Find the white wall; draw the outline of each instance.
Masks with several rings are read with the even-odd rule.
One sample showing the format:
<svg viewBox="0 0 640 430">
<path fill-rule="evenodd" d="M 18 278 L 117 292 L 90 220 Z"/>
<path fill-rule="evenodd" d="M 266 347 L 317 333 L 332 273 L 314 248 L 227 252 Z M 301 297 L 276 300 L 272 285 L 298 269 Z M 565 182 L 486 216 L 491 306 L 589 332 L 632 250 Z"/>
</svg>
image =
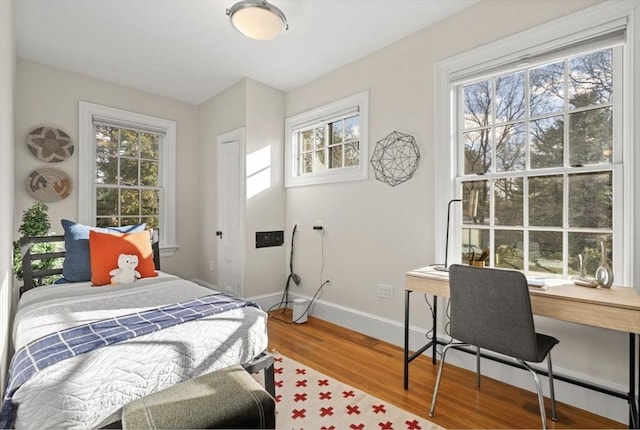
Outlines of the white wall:
<svg viewBox="0 0 640 430">
<path fill-rule="evenodd" d="M 200 144 L 199 148 L 200 182 L 207 185 L 201 190 L 200 207 L 200 237 L 198 265 L 200 281 L 212 285 L 216 285 L 217 269 L 216 204 L 216 193 L 217 181 L 215 169 L 210 168 L 216 165 L 216 136 L 245 126 L 245 151 L 247 162 L 258 154 L 267 154 L 268 181 L 256 185 L 255 180 L 261 176 L 248 176 L 246 180 L 249 191 L 255 186 L 263 188 L 258 194 L 247 193 L 245 228 L 245 263 L 244 290 L 247 297 L 276 292 L 283 287 L 285 279 L 284 246 L 255 249 L 255 231 L 284 230 L 285 196 L 283 186 L 283 130 L 285 94 L 280 91 L 250 79 L 244 79 L 201 105 L 199 111 Z M 210 270 L 210 261 L 214 262 L 214 270 Z"/>
<path fill-rule="evenodd" d="M 0 150 L 3 154 L 0 158 L 0 217 L 0 392 L 4 393 L 9 346 L 9 331 L 13 285 L 12 262 L 13 225 L 14 163 L 14 105 L 15 83 L 15 63 L 16 65 L 14 26 L 14 0 L 0 1 Z"/>
<path fill-rule="evenodd" d="M 437 191 L 434 186 L 433 169 L 435 165 L 433 133 L 434 127 L 434 66 L 440 60 L 587 6 L 592 3 L 584 0 L 555 2 L 552 9 L 546 0 L 513 2 L 487 0 L 392 45 L 288 93 L 286 115 L 290 116 L 364 90 L 370 89 L 370 154 L 375 147 L 376 142 L 395 130 L 414 136 L 421 150 L 420 166 L 412 179 L 393 188 L 375 180 L 372 171 L 367 181 L 287 188 L 287 225 L 289 229 L 296 220 L 301 228 L 299 252 L 300 273 L 306 274 L 301 292 L 309 294 L 317 287 L 318 251 L 318 232 L 311 229 L 314 219 L 324 219 L 326 246 L 326 270 L 333 273 L 334 286 L 325 290 L 323 299 L 390 318 L 397 318 L 402 309 L 401 291 L 404 285 L 404 274 L 407 270 L 434 262 L 434 207 L 432 198 Z M 396 289 L 396 299 L 392 302 L 375 298 L 376 283 L 392 284 Z"/>
<path fill-rule="evenodd" d="M 247 173 L 246 232 L 246 250 L 245 293 L 248 297 L 271 293 L 282 289 L 286 280 L 285 267 L 285 246 L 255 248 L 255 232 L 260 231 L 284 230 L 285 220 L 285 194 L 283 184 L 283 138 L 285 97 L 285 93 L 253 80 L 247 79 L 247 102 L 246 153 L 248 164 L 252 156 L 265 157 L 267 171 L 251 176 Z M 285 231 L 285 237 L 289 237 Z"/>
<path fill-rule="evenodd" d="M 162 258 L 162 269 L 190 279 L 197 275 L 197 259 L 195 245 L 198 241 L 198 231 L 192 227 L 197 224 L 198 186 L 197 165 L 198 123 L 198 110 L 196 106 L 172 100 L 20 58 L 17 63 L 15 166 L 15 238 L 19 237 L 17 231 L 23 211 L 35 201 L 27 191 L 26 183 L 28 174 L 35 168 L 46 165 L 31 154 L 26 145 L 27 134 L 35 127 L 41 125 L 55 126 L 68 133 L 75 144 L 73 157 L 52 166 L 68 173 L 75 186 L 78 178 L 78 103 L 81 100 L 177 121 L 177 212 L 176 241 L 179 248 L 173 257 Z M 62 234 L 60 219 L 65 218 L 78 220 L 78 202 L 77 185 L 72 192 L 68 198 L 48 204 L 52 230 Z"/>
<path fill-rule="evenodd" d="M 332 273 L 332 285 L 323 292 L 324 305 L 316 307 L 317 314 L 331 320 L 338 308 L 344 316 L 341 322 L 374 336 L 385 338 L 375 327 L 390 327 L 391 340 L 401 345 L 404 275 L 407 270 L 433 262 L 435 233 L 433 196 L 437 193 L 433 179 L 434 157 L 434 65 L 440 60 L 588 6 L 597 0 L 565 0 L 557 3 L 544 0 L 483 0 L 477 5 L 397 43 L 324 76 L 285 95 L 247 78 L 198 107 L 181 103 L 21 59 L 17 63 L 16 116 L 15 140 L 11 131 L 12 115 L 9 106 L 13 80 L 5 74 L 14 63 L 11 2 L 0 1 L 0 69 L 3 73 L 0 82 L 0 146 L 10 155 L 15 141 L 15 210 L 11 206 L 13 189 L 12 157 L 0 157 L 0 193 L 3 197 L 0 243 L 8 247 L 16 234 L 20 214 L 32 203 L 25 186 L 27 173 L 41 164 L 26 150 L 26 134 L 37 125 L 51 125 L 64 129 L 77 141 L 78 99 L 171 119 L 178 121 L 178 250 L 175 257 L 163 260 L 163 269 L 187 277 L 196 277 L 215 285 L 217 274 L 209 269 L 209 261 L 216 261 L 216 201 L 215 152 L 217 135 L 245 126 L 247 154 L 270 145 L 272 166 L 270 190 L 247 201 L 247 267 L 245 292 L 247 296 L 279 294 L 287 277 L 290 231 L 298 223 L 294 271 L 303 278 L 300 287 L 292 286 L 292 293 L 311 297 L 320 284 L 322 233 L 312 230 L 313 220 L 324 220 L 324 271 Z M 392 188 L 371 178 L 365 181 L 282 189 L 282 116 L 289 116 L 367 89 L 370 89 L 370 153 L 378 140 L 395 130 L 413 135 L 421 149 L 421 163 L 413 179 Z M 623 386 L 626 382 L 626 335 L 548 320 L 537 319 L 539 328 L 562 339 L 554 354 L 554 366 L 586 375 L 593 381 L 602 380 Z M 626 406 L 622 400 L 601 399 L 582 389 L 577 394 L 583 408 L 626 422 Z M 253 241 L 256 230 L 277 230 L 285 228 L 285 247 L 255 250 Z M 58 229 L 60 217 L 77 218 L 77 197 L 75 193 L 66 200 L 49 205 L 53 226 Z M 429 328 L 428 311 L 422 299 L 414 297 L 412 327 Z M 376 298 L 376 283 L 391 284 L 395 289 L 394 300 Z M 7 261 L 0 257 L 0 301 L 9 293 L 6 286 Z M 77 155 L 57 166 L 77 179 Z M 573 401 L 559 386 L 559 401 Z"/>
<path fill-rule="evenodd" d="M 215 236 L 217 211 L 216 195 L 217 191 L 216 164 L 216 142 L 219 135 L 235 130 L 246 125 L 246 79 L 241 81 L 199 106 L 199 116 L 198 125 L 199 129 L 198 164 L 200 191 L 197 208 L 199 215 L 198 241 L 196 242 L 198 251 L 196 255 L 199 279 L 204 282 L 213 285 L 217 283 L 217 274 L 215 270 L 217 259 L 217 237 Z M 210 260 L 214 265 L 214 271 L 210 270 Z"/>
<path fill-rule="evenodd" d="M 12 237 L 18 237 L 17 230 L 22 212 L 34 202 L 26 187 L 26 177 L 33 169 L 44 165 L 29 152 L 26 146 L 26 137 L 30 130 L 39 125 L 55 126 L 65 131 L 77 143 L 78 127 L 78 101 L 82 100 L 169 119 L 177 121 L 177 243 L 179 248 L 174 257 L 163 258 L 162 269 L 189 278 L 198 278 L 210 284 L 216 284 L 215 264 L 216 260 L 216 179 L 215 172 L 217 135 L 247 125 L 247 154 L 268 145 L 271 149 L 271 185 L 268 190 L 255 196 L 247 202 L 247 295 L 253 295 L 277 291 L 284 283 L 284 247 L 255 250 L 255 232 L 262 230 L 282 230 L 284 226 L 284 192 L 282 186 L 282 141 L 285 94 L 253 80 L 244 79 L 201 105 L 195 106 L 171 100 L 24 59 L 18 59 L 16 127 L 15 152 L 15 208 L 12 212 L 17 221 L 12 224 Z M 68 199 L 48 204 L 53 232 L 62 232 L 59 219 L 63 218 L 78 219 L 78 199 L 76 191 Z M 78 175 L 77 146 L 73 157 L 54 166 L 64 171 L 76 182 Z M 214 271 L 210 270 L 209 261 L 214 261 Z"/>
<path fill-rule="evenodd" d="M 375 147 L 376 142 L 395 130 L 414 136 L 421 150 L 420 166 L 413 179 L 392 188 L 374 179 L 373 174 L 365 181 L 290 188 L 286 190 L 287 206 L 287 230 L 297 222 L 301 232 L 296 245 L 296 272 L 304 281 L 294 292 L 311 297 L 320 284 L 320 262 L 321 233 L 312 230 L 313 220 L 323 219 L 325 231 L 325 271 L 333 274 L 332 286 L 324 288 L 322 298 L 325 303 L 318 310 L 333 307 L 338 315 L 345 307 L 352 310 L 354 325 L 365 315 L 376 324 L 362 325 L 360 330 L 377 337 L 376 327 L 391 326 L 396 331 L 395 343 L 402 344 L 401 323 L 404 313 L 404 272 L 434 262 L 434 234 L 436 227 L 433 198 L 438 192 L 434 185 L 434 147 L 440 143 L 434 141 L 434 67 L 438 61 L 586 7 L 598 1 L 573 1 L 551 2 L 544 0 L 512 1 L 487 0 L 405 39 L 288 93 L 286 115 L 290 116 L 364 90 L 370 89 L 370 153 Z M 562 341 L 554 351 L 554 365 L 558 370 L 581 375 L 592 381 L 605 382 L 623 389 L 627 383 L 627 338 L 625 334 L 538 318 L 538 329 L 558 337 Z M 624 422 L 626 418 L 626 402 L 581 389 L 566 388 L 560 383 L 558 400 L 578 403 L 581 407 Z M 412 326 L 429 328 L 428 311 L 421 297 L 415 295 L 412 310 Z M 377 283 L 390 284 L 396 289 L 393 301 L 376 298 Z M 511 380 L 510 370 L 498 369 L 499 376 Z M 332 318 L 331 312 L 323 312 L 323 316 Z M 346 319 L 335 317 L 343 323 Z"/>
</svg>

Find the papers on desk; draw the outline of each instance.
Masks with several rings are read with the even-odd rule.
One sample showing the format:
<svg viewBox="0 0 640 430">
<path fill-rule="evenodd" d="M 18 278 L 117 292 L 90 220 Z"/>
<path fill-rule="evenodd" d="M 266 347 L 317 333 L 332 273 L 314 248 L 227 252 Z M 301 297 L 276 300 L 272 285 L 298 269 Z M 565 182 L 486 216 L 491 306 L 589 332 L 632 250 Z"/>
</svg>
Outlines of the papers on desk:
<svg viewBox="0 0 640 430">
<path fill-rule="evenodd" d="M 558 277 L 546 276 L 527 276 L 528 285 L 531 290 L 545 290 L 550 287 L 562 285 L 567 283 L 567 281 L 563 279 Z"/>
<path fill-rule="evenodd" d="M 412 273 L 418 276 L 424 275 L 424 276 L 432 278 L 439 278 L 445 280 L 449 278 L 449 271 L 443 271 L 437 270 L 431 266 L 421 267 L 422 268 L 415 269 L 407 273 Z"/>
<path fill-rule="evenodd" d="M 547 288 L 547 278 L 542 277 L 528 276 L 527 281 L 529 288 L 546 290 Z"/>
<path fill-rule="evenodd" d="M 556 277 L 541 275 L 543 276 L 530 275 L 526 277 L 528 285 L 531 290 L 545 290 L 555 285 L 560 285 L 567 282 L 565 280 Z M 431 266 L 421 267 L 421 268 L 412 270 L 411 272 L 419 276 L 424 275 L 425 277 L 446 280 L 449 278 L 449 272 L 437 270 Z"/>
<path fill-rule="evenodd" d="M 438 270 L 431 266 L 427 266 L 419 269 L 416 271 L 427 274 L 430 276 L 439 277 L 446 279 L 448 279 L 449 275 L 449 274 L 448 270 L 444 271 L 445 270 Z"/>
</svg>

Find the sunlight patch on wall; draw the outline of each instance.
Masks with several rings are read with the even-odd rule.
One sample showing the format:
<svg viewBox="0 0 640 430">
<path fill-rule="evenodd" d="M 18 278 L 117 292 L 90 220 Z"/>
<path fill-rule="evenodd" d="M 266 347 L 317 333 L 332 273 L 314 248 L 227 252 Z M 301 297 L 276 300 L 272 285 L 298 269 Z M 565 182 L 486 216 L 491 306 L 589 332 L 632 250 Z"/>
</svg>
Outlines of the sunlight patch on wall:
<svg viewBox="0 0 640 430">
<path fill-rule="evenodd" d="M 270 187 L 271 183 L 271 146 L 267 146 L 263 148 L 248 154 L 246 160 L 246 167 L 247 183 L 246 198 L 248 200 Z"/>
</svg>

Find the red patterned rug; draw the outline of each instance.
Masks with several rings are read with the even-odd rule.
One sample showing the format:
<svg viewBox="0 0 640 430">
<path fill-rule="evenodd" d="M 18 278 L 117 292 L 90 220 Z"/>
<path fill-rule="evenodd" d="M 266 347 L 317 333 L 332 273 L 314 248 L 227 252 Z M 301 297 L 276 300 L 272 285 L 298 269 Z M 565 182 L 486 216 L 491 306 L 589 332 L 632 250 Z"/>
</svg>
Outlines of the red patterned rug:
<svg viewBox="0 0 640 430">
<path fill-rule="evenodd" d="M 279 353 L 275 353 L 276 408 L 277 412 L 276 425 L 277 429 L 319 429 L 323 430 L 364 429 L 386 430 L 415 429 L 443 430 L 441 427 L 423 418 L 411 414 L 397 407 L 318 372 Z M 256 379 L 261 380 L 256 374 Z"/>
</svg>

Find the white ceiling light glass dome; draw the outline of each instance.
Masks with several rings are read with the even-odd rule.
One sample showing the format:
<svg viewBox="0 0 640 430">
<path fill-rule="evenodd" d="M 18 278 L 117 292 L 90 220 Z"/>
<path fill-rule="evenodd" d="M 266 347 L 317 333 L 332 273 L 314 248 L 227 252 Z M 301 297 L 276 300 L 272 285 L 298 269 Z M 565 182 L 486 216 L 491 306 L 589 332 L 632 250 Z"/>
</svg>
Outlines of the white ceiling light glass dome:
<svg viewBox="0 0 640 430">
<path fill-rule="evenodd" d="M 271 40 L 288 28 L 286 17 L 280 9 L 264 0 L 244 0 L 235 4 L 226 11 L 232 25 L 235 29 L 244 35 L 252 39 L 259 40 Z"/>
</svg>

